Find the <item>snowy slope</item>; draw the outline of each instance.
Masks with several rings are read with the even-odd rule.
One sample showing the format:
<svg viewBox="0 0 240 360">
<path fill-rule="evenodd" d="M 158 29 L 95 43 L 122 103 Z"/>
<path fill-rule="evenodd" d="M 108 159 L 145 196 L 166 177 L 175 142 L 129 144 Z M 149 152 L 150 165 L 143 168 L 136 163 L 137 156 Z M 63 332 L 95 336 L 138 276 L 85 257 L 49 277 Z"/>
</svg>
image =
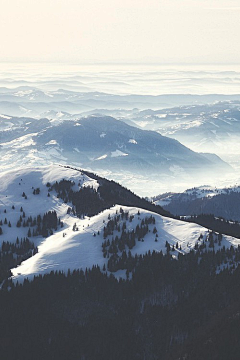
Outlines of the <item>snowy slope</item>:
<svg viewBox="0 0 240 360">
<path fill-rule="evenodd" d="M 56 233 L 43 241 L 39 248 L 39 252 L 31 258 L 25 261 L 19 266 L 12 270 L 14 280 L 22 281 L 26 277 L 31 278 L 35 275 L 48 273 L 55 270 L 67 272 L 69 268 L 71 271 L 80 268 L 84 270 L 98 264 L 100 267 L 107 266 L 108 259 L 103 257 L 102 249 L 103 235 L 103 229 L 109 217 L 113 218 L 118 210 L 119 214 L 120 206 L 114 206 L 113 208 L 106 210 L 102 213 L 91 218 L 79 219 L 72 216 L 66 215 L 62 218 L 65 224 L 64 229 Z M 200 243 L 201 241 L 205 240 L 208 233 L 207 229 L 196 224 L 176 220 L 168 218 L 137 208 L 122 207 L 124 211 L 128 211 L 130 215 L 134 215 L 133 221 L 127 223 L 127 229 L 131 230 L 147 216 L 153 215 L 156 221 L 155 225 L 157 229 L 158 237 L 158 241 L 155 243 L 155 236 L 152 231 L 153 224 L 149 233 L 144 237 L 144 241 L 136 242 L 136 246 L 131 251 L 132 255 L 138 254 L 144 254 L 151 250 L 166 252 L 165 244 L 167 240 L 170 245 L 176 246 L 177 241 L 182 250 L 175 250 L 172 254 L 176 256 L 178 252 L 185 253 L 194 248 L 196 242 Z M 221 246 L 230 247 L 231 245 L 236 246 L 240 245 L 240 240 L 229 236 L 223 236 L 223 240 Z M 73 231 L 73 225 L 76 223 L 79 231 Z M 201 234 L 203 235 L 203 240 L 198 240 Z M 124 275 L 120 270 L 116 275 Z M 214 247 L 217 251 L 218 246 Z M 93 236 L 99 232 L 99 235 Z"/>
<path fill-rule="evenodd" d="M 83 186 L 90 186 L 97 189 L 98 185 L 97 181 L 92 179 L 78 171 L 57 165 L 52 165 L 48 166 L 35 168 L 26 168 L 8 171 L 0 175 L 0 220 L 4 221 L 5 217 L 12 226 L 10 227 L 6 224 L 2 226 L 3 233 L 0 237 L 0 246 L 3 241 L 15 242 L 17 237 L 27 237 L 28 227 L 25 228 L 21 227 L 16 229 L 16 224 L 22 212 L 20 210 L 22 206 L 27 218 L 29 216 L 34 217 L 38 215 L 42 215 L 46 212 L 55 210 L 60 217 L 66 213 L 68 205 L 64 204 L 62 200 L 57 198 L 56 194 L 52 194 L 48 198 L 48 189 L 46 186 L 47 182 L 54 182 L 63 179 L 75 181 L 75 190 Z M 32 195 L 35 188 L 40 188 L 40 195 Z M 24 192 L 28 199 L 22 196 Z M 38 244 L 39 239 L 35 240 Z"/>
<path fill-rule="evenodd" d="M 64 121 L 60 123 L 51 122 L 46 119 L 16 118 L 6 119 L 0 117 L 0 145 L 2 152 L 0 163 L 6 170 L 12 161 L 20 163 L 30 162 L 36 164 L 52 161 L 71 164 L 79 164 L 83 167 L 112 171 L 119 170 L 148 175 L 149 171 L 152 173 L 171 177 L 176 174 L 177 169 L 178 181 L 180 176 L 195 176 L 206 172 L 213 176 L 222 171 L 232 171 L 231 167 L 217 157 L 207 158 L 201 154 L 196 153 L 182 145 L 178 141 L 162 136 L 156 132 L 146 131 L 130 126 L 123 122 L 107 116 L 92 116 L 72 121 Z"/>
<path fill-rule="evenodd" d="M 26 277 L 31 279 L 35 275 L 48 273 L 57 270 L 64 271 L 89 268 L 97 264 L 102 268 L 107 266 L 108 258 L 103 255 L 102 243 L 120 234 L 115 229 L 111 235 L 104 238 L 104 228 L 110 219 L 114 219 L 121 212 L 121 208 L 118 204 L 91 218 L 87 217 L 80 219 L 72 214 L 67 214 L 67 209 L 71 204 L 64 203 L 57 195 L 53 189 L 48 196 L 48 187 L 45 185 L 63 179 L 75 181 L 74 189 L 77 190 L 83 186 L 99 187 L 98 183 L 79 171 L 54 165 L 36 168 L 20 169 L 2 174 L 0 178 L 0 221 L 7 217 L 7 222 L 11 221 L 11 227 L 6 224 L 1 225 L 3 233 L 0 237 L 0 245 L 4 241 L 15 242 L 17 237 L 27 237 L 28 227 L 15 227 L 21 213 L 20 208 L 22 207 L 27 216 L 33 216 L 42 215 L 46 212 L 55 210 L 63 225 L 58 227 L 50 237 L 35 236 L 30 238 L 38 248 L 39 252 L 12 270 L 14 281 L 22 281 Z M 120 224 L 126 223 L 126 231 L 133 231 L 147 217 L 153 216 L 156 224 L 149 224 L 149 232 L 139 240 L 131 250 L 132 256 L 136 254 L 144 254 L 149 251 L 162 251 L 166 254 L 166 240 L 172 248 L 174 244 L 175 250 L 171 252 L 173 256 L 177 256 L 178 252 L 185 253 L 193 249 L 196 243 L 200 244 L 207 239 L 208 230 L 198 225 L 168 218 L 142 209 L 122 206 L 123 211 L 129 213 L 128 220 L 121 219 Z M 231 247 L 231 245 L 238 246 L 240 240 L 224 235 L 220 246 Z M 125 270 L 120 270 L 113 274 L 118 277 L 125 276 Z M 39 195 L 32 195 L 35 188 L 41 189 Z M 22 196 L 23 191 L 28 199 Z M 178 242 L 179 249 L 175 249 Z M 219 247 L 216 243 L 215 250 Z"/>
</svg>

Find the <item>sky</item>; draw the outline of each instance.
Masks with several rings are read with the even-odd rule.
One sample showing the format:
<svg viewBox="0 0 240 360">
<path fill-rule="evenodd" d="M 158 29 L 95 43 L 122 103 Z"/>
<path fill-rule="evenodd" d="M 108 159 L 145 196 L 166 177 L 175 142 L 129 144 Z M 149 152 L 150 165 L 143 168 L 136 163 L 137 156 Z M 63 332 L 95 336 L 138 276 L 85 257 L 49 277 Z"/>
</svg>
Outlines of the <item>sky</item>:
<svg viewBox="0 0 240 360">
<path fill-rule="evenodd" d="M 0 62 L 33 62 L 96 63 L 156 63 L 160 64 L 173 63 L 210 63 L 225 64 L 240 63 L 240 0 L 83 0 L 1 0 L 0 11 Z"/>
</svg>

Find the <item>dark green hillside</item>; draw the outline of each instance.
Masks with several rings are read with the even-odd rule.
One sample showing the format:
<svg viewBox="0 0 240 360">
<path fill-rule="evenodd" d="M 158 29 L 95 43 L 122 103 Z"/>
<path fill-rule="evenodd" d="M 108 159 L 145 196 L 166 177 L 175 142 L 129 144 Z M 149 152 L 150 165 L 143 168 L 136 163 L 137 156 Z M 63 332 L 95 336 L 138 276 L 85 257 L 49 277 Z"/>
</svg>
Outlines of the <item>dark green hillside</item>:
<svg viewBox="0 0 240 360">
<path fill-rule="evenodd" d="M 62 183 L 62 187 L 60 190 L 54 183 L 52 186 L 55 190 L 59 192 L 59 196 L 65 200 L 69 200 L 75 205 L 78 216 L 84 214 L 91 216 L 96 214 L 103 210 L 108 208 L 116 204 L 137 207 L 157 213 L 164 216 L 173 217 L 168 211 L 164 210 L 161 206 L 155 205 L 151 203 L 147 200 L 145 198 L 141 198 L 129 190 L 114 181 L 103 178 L 97 175 L 84 170 L 78 170 L 82 173 L 98 181 L 99 185 L 98 191 L 88 188 L 83 188 L 78 192 L 72 192 L 71 187 L 67 181 L 66 184 Z"/>
</svg>

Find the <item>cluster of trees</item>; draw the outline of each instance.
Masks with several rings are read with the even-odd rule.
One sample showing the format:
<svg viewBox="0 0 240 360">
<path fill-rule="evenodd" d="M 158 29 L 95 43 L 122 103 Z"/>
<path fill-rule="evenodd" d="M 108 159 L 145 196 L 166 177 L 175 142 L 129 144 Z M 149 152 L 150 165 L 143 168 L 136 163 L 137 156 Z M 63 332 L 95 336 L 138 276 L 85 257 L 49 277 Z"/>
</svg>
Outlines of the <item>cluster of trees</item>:
<svg viewBox="0 0 240 360">
<path fill-rule="evenodd" d="M 77 191 L 72 191 L 72 187 L 75 183 L 69 180 L 61 180 L 60 182 L 56 182 L 49 187 L 49 191 L 53 189 L 57 192 L 57 197 L 62 199 L 66 203 L 72 203 L 73 207 L 72 212 L 77 214 L 79 217 L 84 216 L 93 216 L 97 214 L 107 208 L 108 206 L 105 205 L 104 200 L 100 196 L 98 192 L 94 188 L 90 187 L 83 187 Z"/>
<path fill-rule="evenodd" d="M 33 191 L 33 195 L 39 195 L 40 193 L 40 188 L 36 188 L 36 190 L 34 187 Z"/>
<path fill-rule="evenodd" d="M 58 225 L 64 226 L 63 224 L 57 216 L 56 211 L 49 211 L 42 216 L 40 214 L 35 217 L 30 216 L 26 217 L 25 210 L 24 212 L 22 205 L 20 209 L 21 214 L 16 224 L 16 227 L 21 228 L 19 227 L 29 228 L 27 234 L 28 237 L 42 235 L 44 238 L 52 234 L 53 234 L 53 230 L 57 230 Z M 1 236 L 3 233 L 2 225 L 8 225 L 8 227 L 13 227 L 10 221 L 5 216 L 4 220 L 0 219 L 0 234 Z M 11 207 L 14 209 L 16 207 Z M 6 211 L 3 212 L 6 213 Z"/>
<path fill-rule="evenodd" d="M 144 237 L 149 231 L 149 224 L 155 224 L 155 219 L 152 215 L 148 216 L 141 220 L 141 223 L 136 225 L 135 229 L 127 230 L 127 221 L 132 222 L 134 215 L 129 216 L 129 212 L 124 212 L 122 208 L 120 208 L 120 214 L 117 214 L 111 219 L 109 215 L 109 220 L 104 227 L 103 232 L 103 236 L 105 240 L 102 245 L 103 256 L 109 258 L 107 267 L 109 271 L 114 272 L 120 269 L 126 269 L 131 271 L 133 264 L 132 258 L 130 250 L 136 245 L 136 239 L 139 241 L 144 241 Z M 157 230 L 154 226 L 153 233 L 157 235 Z M 120 234 L 115 236 L 113 236 L 115 230 Z M 108 236 L 112 236 L 112 240 L 107 239 Z M 128 256 L 126 252 L 126 251 L 128 251 Z"/>
<path fill-rule="evenodd" d="M 58 224 L 61 224 L 61 222 L 57 215 L 56 211 L 49 211 L 42 216 L 40 214 L 35 217 L 29 216 L 26 219 L 25 211 L 21 210 L 23 213 L 19 218 L 16 225 L 18 227 L 29 227 L 28 232 L 28 237 L 42 235 L 43 237 L 47 237 L 53 233 L 53 229 L 57 231 Z M 29 228 L 34 228 L 32 229 Z"/>
<path fill-rule="evenodd" d="M 196 223 L 212 230 L 220 233 L 232 236 L 238 238 L 240 238 L 240 223 L 237 221 L 233 221 L 225 220 L 225 219 L 221 217 L 217 218 L 212 214 L 201 214 L 199 215 L 194 215 L 186 218 L 184 217 L 180 217 L 181 220 L 183 220 Z"/>
<path fill-rule="evenodd" d="M 120 222 L 121 221 L 125 220 L 126 221 L 133 222 L 131 221 L 135 218 L 134 217 L 132 214 L 129 218 L 129 213 L 128 211 L 124 212 L 124 211 L 121 207 L 120 210 L 120 214 L 116 214 L 119 212 L 117 210 L 115 215 L 112 220 L 109 213 L 108 220 L 109 220 L 104 228 L 103 233 L 104 239 L 106 239 L 108 235 L 113 235 L 113 231 L 116 230 L 119 232 L 121 231 Z M 125 224 L 126 226 L 126 223 Z"/>
<path fill-rule="evenodd" d="M 214 246 L 218 246 L 220 247 L 222 243 L 222 240 L 223 238 L 221 233 L 216 233 L 213 231 L 209 231 L 208 236 L 207 234 L 206 240 L 202 240 L 203 236 L 201 234 L 198 240 L 200 241 L 195 244 L 195 250 L 200 249 L 200 250 L 212 248 L 213 249 L 216 247 Z"/>
<path fill-rule="evenodd" d="M 0 219 L 0 235 L 4 234 L 3 233 L 3 231 L 2 226 L 4 225 L 8 225 L 8 227 L 12 227 L 11 221 L 9 220 L 5 217 L 4 220 Z M 22 215 L 21 219 L 25 217 L 25 211 L 24 213 L 23 209 L 21 205 L 20 211 L 24 214 Z M 4 214 L 8 213 L 7 212 L 6 208 L 5 210 L 4 208 Z M 15 206 L 13 205 L 12 204 L 12 209 L 15 210 Z"/>
<path fill-rule="evenodd" d="M 26 237 L 19 239 L 18 236 L 15 243 L 12 243 L 3 241 L 0 253 L 10 253 L 8 252 L 18 255 L 23 255 L 29 252 L 29 250 L 33 250 L 32 254 L 38 253 L 37 252 L 37 247 L 35 247 L 33 242 L 32 242 Z"/>
<path fill-rule="evenodd" d="M 162 206 L 155 205 L 144 198 L 141 198 L 119 184 L 113 181 L 110 181 L 90 172 L 85 171 L 81 171 L 78 169 L 73 169 L 83 174 L 85 174 L 91 178 L 97 180 L 99 184 L 98 190 L 96 190 L 90 187 L 83 187 L 78 191 L 73 191 L 72 187 L 75 183 L 70 180 L 62 180 L 53 184 L 48 183 L 46 184 L 50 191 L 54 189 L 57 193 L 59 198 L 63 199 L 65 203 L 71 202 L 74 206 L 73 211 L 79 216 L 85 216 L 83 215 L 91 216 L 95 215 L 102 211 L 111 207 L 116 204 L 128 206 L 132 206 L 141 208 L 166 216 L 175 217 L 161 207 Z"/>
<path fill-rule="evenodd" d="M 48 187 L 49 191 L 49 192 L 53 190 L 54 189 L 59 195 L 60 198 L 66 198 L 69 192 L 75 184 L 75 182 L 70 180 L 62 179 L 61 181 L 57 181 L 53 184 L 51 185 L 49 182 L 45 185 Z"/>
<path fill-rule="evenodd" d="M 27 194 L 26 196 L 25 192 L 23 192 L 22 195 L 23 199 L 24 197 L 26 201 L 27 198 Z"/>
<path fill-rule="evenodd" d="M 0 220 L 0 225 L 1 225 L 0 227 L 0 235 L 4 234 L 3 233 L 3 231 L 1 226 L 3 226 L 4 225 L 8 225 L 8 227 L 11 227 L 12 226 L 10 221 L 8 221 L 6 217 L 5 217 L 4 221 Z"/>
<path fill-rule="evenodd" d="M 20 264 L 21 262 L 34 255 L 38 252 L 38 248 L 26 237 L 19 239 L 17 236 L 16 242 L 12 243 L 3 241 L 0 252 L 0 282 L 1 282 L 11 276 L 10 269 Z"/>
<path fill-rule="evenodd" d="M 119 255 L 115 253 L 111 255 L 107 263 L 107 267 L 108 271 L 113 272 L 115 272 L 119 270 L 126 270 L 126 275 L 128 279 L 129 277 L 129 273 L 133 271 L 133 270 L 136 266 L 138 261 L 138 256 L 133 257 L 130 250 L 127 253 L 124 249 L 120 255 Z M 104 271 L 105 270 L 105 266 L 104 265 L 103 270 Z"/>
</svg>

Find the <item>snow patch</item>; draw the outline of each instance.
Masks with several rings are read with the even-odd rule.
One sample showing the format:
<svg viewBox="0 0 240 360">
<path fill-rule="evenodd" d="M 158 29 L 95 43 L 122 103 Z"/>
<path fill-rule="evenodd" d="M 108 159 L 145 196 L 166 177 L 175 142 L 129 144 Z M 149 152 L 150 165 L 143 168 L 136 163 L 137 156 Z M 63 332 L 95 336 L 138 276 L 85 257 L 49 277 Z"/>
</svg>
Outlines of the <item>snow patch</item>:
<svg viewBox="0 0 240 360">
<path fill-rule="evenodd" d="M 8 149 L 8 148 L 12 150 L 15 149 L 21 149 L 27 147 L 36 145 L 36 143 L 33 139 L 32 137 L 37 135 L 39 133 L 31 133 L 33 134 L 28 134 L 15 139 L 11 141 L 5 143 L 1 143 L 1 147 L 4 149 Z"/>
<path fill-rule="evenodd" d="M 129 139 L 129 141 L 128 142 L 133 144 L 137 144 L 137 141 L 133 139 Z"/>
<path fill-rule="evenodd" d="M 97 160 L 102 160 L 106 158 L 107 158 L 107 154 L 104 154 L 104 155 L 96 159 Z"/>
<path fill-rule="evenodd" d="M 57 141 L 55 140 L 50 140 L 49 142 L 44 145 L 59 145 Z"/>
<path fill-rule="evenodd" d="M 65 114 L 60 111 L 61 112 L 57 112 L 56 115 L 58 118 L 63 117 Z"/>
<path fill-rule="evenodd" d="M 155 116 L 158 118 L 166 118 L 167 116 L 167 114 L 156 114 Z"/>
<path fill-rule="evenodd" d="M 117 150 L 113 152 L 111 152 L 111 157 L 128 156 L 128 154 L 121 152 L 123 151 Z"/>
<path fill-rule="evenodd" d="M 5 115 L 2 115 L 1 113 L 0 118 L 11 120 L 9 119 L 11 119 L 13 118 Z"/>
</svg>

